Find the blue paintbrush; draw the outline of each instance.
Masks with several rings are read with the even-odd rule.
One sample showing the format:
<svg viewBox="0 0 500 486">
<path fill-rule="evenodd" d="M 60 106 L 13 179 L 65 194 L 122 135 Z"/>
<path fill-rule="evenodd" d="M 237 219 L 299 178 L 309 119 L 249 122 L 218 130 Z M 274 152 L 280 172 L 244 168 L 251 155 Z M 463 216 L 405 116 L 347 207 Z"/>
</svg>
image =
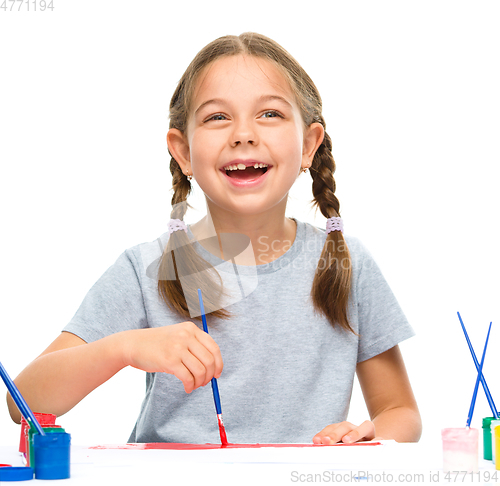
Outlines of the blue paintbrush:
<svg viewBox="0 0 500 486">
<path fill-rule="evenodd" d="M 215 405 L 218 421 L 221 440 L 222 445 L 227 445 L 228 443 L 225 428 L 222 419 L 222 413 L 219 393 L 218 386 L 216 378 L 212 378 L 211 383 Z M 198 293 L 200 308 L 204 331 L 208 334 L 208 330 L 202 296 L 201 289 L 198 289 Z"/>
<path fill-rule="evenodd" d="M 33 413 L 29 407 L 13 381 L 10 377 L 5 369 L 0 362 L 0 374 L 8 390 L 21 413 L 25 419 L 31 427 L 36 429 L 39 434 L 46 435 Z"/>
<path fill-rule="evenodd" d="M 466 427 L 469 429 L 472 418 L 479 385 L 480 379 L 481 379 L 483 366 L 486 352 L 490 333 L 492 323 L 490 322 L 489 328 L 481 360 L 479 367 L 478 374 L 475 385 L 471 403 L 467 420 Z"/>
<path fill-rule="evenodd" d="M 490 392 L 483 374 L 481 372 L 481 382 L 492 413 L 495 418 L 500 418 L 499 412 L 497 410 L 494 402 Z M 477 359 L 476 355 L 470 340 L 461 316 L 459 312 L 457 312 L 458 317 L 460 322 L 469 348 L 477 371 L 479 369 L 479 363 Z"/>
</svg>

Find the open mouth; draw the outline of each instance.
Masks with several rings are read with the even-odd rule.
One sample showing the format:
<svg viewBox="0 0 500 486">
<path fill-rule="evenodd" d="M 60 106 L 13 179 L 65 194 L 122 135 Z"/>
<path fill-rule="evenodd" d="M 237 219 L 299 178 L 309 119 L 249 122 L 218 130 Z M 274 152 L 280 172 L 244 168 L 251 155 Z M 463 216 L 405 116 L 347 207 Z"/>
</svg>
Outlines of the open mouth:
<svg viewBox="0 0 500 486">
<path fill-rule="evenodd" d="M 229 178 L 245 181 L 249 181 L 257 179 L 266 173 L 268 169 L 268 165 L 266 164 L 259 163 L 254 165 L 248 166 L 243 165 L 245 164 L 239 164 L 228 166 L 224 168 L 226 174 Z"/>
</svg>

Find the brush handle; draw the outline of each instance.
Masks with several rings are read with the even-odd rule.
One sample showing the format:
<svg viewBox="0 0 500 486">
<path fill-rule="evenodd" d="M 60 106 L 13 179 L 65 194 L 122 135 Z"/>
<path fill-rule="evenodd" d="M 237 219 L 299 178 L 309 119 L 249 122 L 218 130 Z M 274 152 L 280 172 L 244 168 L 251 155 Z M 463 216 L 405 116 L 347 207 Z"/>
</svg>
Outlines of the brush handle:
<svg viewBox="0 0 500 486">
<path fill-rule="evenodd" d="M 481 383 L 491 410 L 494 417 L 496 418 L 500 418 L 500 415 L 496 407 L 485 379 L 483 374 L 481 372 Z M 470 351 L 477 371 L 479 370 L 479 363 L 477 359 L 476 355 L 470 340 L 461 316 L 459 312 L 457 312 L 458 317 L 462 328 Z"/>
<path fill-rule="evenodd" d="M 221 415 L 222 413 L 220 399 L 217 381 L 214 377 L 211 381 L 211 385 L 212 387 L 215 405 L 216 411 L 218 415 Z"/>
<path fill-rule="evenodd" d="M 212 377 L 211 383 L 216 411 L 218 415 L 222 414 L 221 407 L 220 397 L 218 388 L 217 379 Z M 198 289 L 198 294 L 200 306 L 200 309 L 202 320 L 204 332 L 208 333 L 208 328 L 205 313 L 202 296 L 201 289 Z"/>
<path fill-rule="evenodd" d="M 36 429 L 39 434 L 45 435 L 43 429 L 38 422 L 36 418 L 24 399 L 17 387 L 6 371 L 2 364 L 0 362 L 0 374 L 8 390 L 21 413 L 25 419 L 30 425 Z"/>
<path fill-rule="evenodd" d="M 200 311 L 202 319 L 203 328 L 204 332 L 208 334 L 208 328 L 205 313 L 203 301 L 201 291 L 201 289 L 198 289 L 198 294 L 200 307 Z"/>
</svg>

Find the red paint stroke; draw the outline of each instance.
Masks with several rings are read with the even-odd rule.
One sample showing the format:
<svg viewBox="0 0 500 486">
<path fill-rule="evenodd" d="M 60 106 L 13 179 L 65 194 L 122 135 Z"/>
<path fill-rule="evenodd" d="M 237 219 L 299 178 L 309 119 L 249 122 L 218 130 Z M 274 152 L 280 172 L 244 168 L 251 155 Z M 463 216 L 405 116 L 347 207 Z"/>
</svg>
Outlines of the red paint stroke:
<svg viewBox="0 0 500 486">
<path fill-rule="evenodd" d="M 218 419 L 219 430 L 221 441 L 222 446 L 228 446 L 228 442 L 226 433 L 224 425 L 222 420 L 222 416 L 219 414 L 217 415 Z"/>
<path fill-rule="evenodd" d="M 130 450 L 196 450 L 219 449 L 259 448 L 289 448 L 318 447 L 355 446 L 376 446 L 382 444 L 379 442 L 357 442 L 353 443 L 339 443 L 330 445 L 316 444 L 235 444 L 229 443 L 225 444 L 199 444 L 177 443 L 136 443 L 117 445 L 102 445 L 90 447 L 89 449 L 107 450 L 111 449 Z"/>
</svg>

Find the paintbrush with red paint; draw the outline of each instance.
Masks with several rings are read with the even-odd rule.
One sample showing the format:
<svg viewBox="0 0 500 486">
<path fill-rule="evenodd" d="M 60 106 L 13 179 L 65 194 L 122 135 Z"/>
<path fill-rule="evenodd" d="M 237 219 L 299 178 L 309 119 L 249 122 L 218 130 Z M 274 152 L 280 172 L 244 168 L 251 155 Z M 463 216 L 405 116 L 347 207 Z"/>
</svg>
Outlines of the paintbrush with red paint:
<svg viewBox="0 0 500 486">
<path fill-rule="evenodd" d="M 227 437 L 225 429 L 222 418 L 222 413 L 219 393 L 218 386 L 216 378 L 212 378 L 211 382 L 215 405 L 218 421 L 221 442 L 223 446 L 228 444 Z M 208 328 L 205 313 L 201 291 L 201 289 L 198 289 L 198 293 L 200 308 L 204 331 L 208 334 Z"/>
</svg>

